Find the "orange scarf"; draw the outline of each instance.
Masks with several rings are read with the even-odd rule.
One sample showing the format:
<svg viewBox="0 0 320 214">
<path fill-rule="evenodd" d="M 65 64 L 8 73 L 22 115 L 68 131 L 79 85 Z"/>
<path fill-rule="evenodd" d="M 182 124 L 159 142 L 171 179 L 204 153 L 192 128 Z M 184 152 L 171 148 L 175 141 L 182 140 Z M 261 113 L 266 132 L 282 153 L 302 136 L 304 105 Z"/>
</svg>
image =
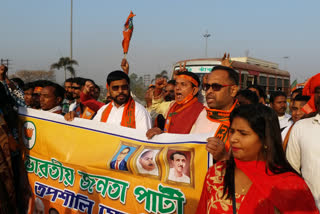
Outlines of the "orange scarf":
<svg viewBox="0 0 320 214">
<path fill-rule="evenodd" d="M 190 94 L 184 98 L 181 102 L 175 102 L 171 108 L 170 109 L 168 113 L 164 129 L 165 134 L 166 133 L 168 133 L 168 129 L 169 130 L 172 118 L 173 115 L 177 114 L 183 110 L 184 109 L 190 106 L 196 102 L 198 101 L 197 97 L 193 97 L 193 96 L 194 95 Z"/>
<path fill-rule="evenodd" d="M 238 106 L 238 101 L 236 100 L 233 105 L 230 109 L 226 111 L 224 110 L 210 109 L 206 107 L 205 106 L 207 113 L 207 118 L 211 121 L 220 123 L 220 125 L 216 132 L 214 136 L 217 137 L 223 141 L 228 152 L 230 146 L 228 138 L 228 131 L 230 127 L 230 122 L 229 120 L 230 114 L 233 110 L 234 108 Z"/>
<path fill-rule="evenodd" d="M 125 104 L 121 122 L 121 126 L 132 128 L 136 128 L 135 117 L 135 101 L 134 101 L 131 96 L 126 104 Z M 113 106 L 113 101 L 111 101 L 106 109 L 103 111 L 101 119 L 101 122 L 106 122 L 108 118 L 110 113 Z"/>
<path fill-rule="evenodd" d="M 315 88 L 319 86 L 320 86 L 320 72 L 309 79 L 306 83 L 303 89 L 303 93 L 301 93 L 305 96 L 310 96 L 310 100 L 308 102 L 304 107 L 303 105 L 302 111 L 306 113 L 307 114 L 314 112 L 318 111 L 317 110 L 314 98 Z"/>
</svg>

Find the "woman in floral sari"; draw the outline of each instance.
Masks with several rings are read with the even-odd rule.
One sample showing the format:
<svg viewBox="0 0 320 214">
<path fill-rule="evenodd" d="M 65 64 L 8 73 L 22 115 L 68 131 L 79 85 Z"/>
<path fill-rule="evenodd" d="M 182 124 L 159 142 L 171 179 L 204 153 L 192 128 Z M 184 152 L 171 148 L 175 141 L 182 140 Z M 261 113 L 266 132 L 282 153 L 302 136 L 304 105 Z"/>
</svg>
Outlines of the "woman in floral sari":
<svg viewBox="0 0 320 214">
<path fill-rule="evenodd" d="M 256 105 L 244 105 L 237 108 L 230 114 L 230 122 L 229 139 L 231 147 L 231 155 L 229 160 L 224 162 L 218 162 L 208 170 L 205 180 L 197 211 L 198 214 L 211 213 L 240 213 L 250 214 L 256 213 L 260 214 L 269 213 L 320 213 L 317 209 L 312 195 L 307 185 L 288 163 L 281 145 L 281 137 L 278 119 L 272 109 L 261 104 Z"/>
</svg>

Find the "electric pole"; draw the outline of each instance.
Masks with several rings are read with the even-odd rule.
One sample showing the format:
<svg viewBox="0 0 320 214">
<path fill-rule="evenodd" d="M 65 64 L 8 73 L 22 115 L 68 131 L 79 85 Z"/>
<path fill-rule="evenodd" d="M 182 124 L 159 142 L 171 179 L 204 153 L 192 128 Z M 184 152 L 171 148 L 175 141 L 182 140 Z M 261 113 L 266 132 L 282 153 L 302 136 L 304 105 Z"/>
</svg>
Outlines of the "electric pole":
<svg viewBox="0 0 320 214">
<path fill-rule="evenodd" d="M 208 33 L 208 29 L 205 34 L 203 36 L 205 39 L 205 57 L 207 58 L 208 57 L 207 54 L 207 42 L 208 38 L 212 35 Z"/>
<path fill-rule="evenodd" d="M 72 37 L 73 29 L 73 25 L 72 27 L 73 21 L 73 0 L 71 0 L 71 10 L 70 25 L 70 58 L 72 61 L 73 55 L 73 47 L 72 43 L 73 43 L 72 39 L 73 35 Z"/>
</svg>

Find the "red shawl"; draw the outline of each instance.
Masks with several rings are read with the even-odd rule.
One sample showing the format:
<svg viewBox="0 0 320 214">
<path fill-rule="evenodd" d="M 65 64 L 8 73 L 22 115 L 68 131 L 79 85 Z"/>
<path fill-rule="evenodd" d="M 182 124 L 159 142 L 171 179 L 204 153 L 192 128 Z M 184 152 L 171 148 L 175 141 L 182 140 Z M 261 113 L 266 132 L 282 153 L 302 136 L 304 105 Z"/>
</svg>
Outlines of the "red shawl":
<svg viewBox="0 0 320 214">
<path fill-rule="evenodd" d="M 189 134 L 191 129 L 193 125 L 197 119 L 200 113 L 203 109 L 203 104 L 199 102 L 197 98 L 195 97 L 185 103 L 178 104 L 176 101 L 169 110 L 168 115 L 166 119 L 164 130 L 164 132 L 168 133 L 185 134 Z"/>
<path fill-rule="evenodd" d="M 135 117 L 135 102 L 132 98 L 131 95 L 127 103 L 125 104 L 121 122 L 121 126 L 132 128 L 136 128 Z M 110 113 L 113 106 L 113 101 L 109 103 L 109 104 L 103 112 L 102 114 L 101 121 L 102 122 L 106 122 L 108 118 Z"/>
<path fill-rule="evenodd" d="M 312 195 L 307 185 L 302 178 L 295 174 L 290 172 L 278 174 L 274 174 L 269 171 L 267 175 L 265 168 L 265 162 L 261 161 L 257 161 L 243 162 L 235 159 L 236 166 L 247 175 L 252 182 L 250 189 L 242 200 L 236 194 L 237 208 L 239 214 L 266 214 L 275 213 L 275 208 L 283 214 L 314 214 L 319 213 Z M 200 201 L 197 210 L 197 214 L 204 213 L 228 213 L 232 214 L 232 205 L 231 200 L 221 199 L 222 194 L 224 174 L 225 168 L 226 166 L 224 162 L 219 162 L 211 167 L 208 172 L 204 184 Z"/>
</svg>

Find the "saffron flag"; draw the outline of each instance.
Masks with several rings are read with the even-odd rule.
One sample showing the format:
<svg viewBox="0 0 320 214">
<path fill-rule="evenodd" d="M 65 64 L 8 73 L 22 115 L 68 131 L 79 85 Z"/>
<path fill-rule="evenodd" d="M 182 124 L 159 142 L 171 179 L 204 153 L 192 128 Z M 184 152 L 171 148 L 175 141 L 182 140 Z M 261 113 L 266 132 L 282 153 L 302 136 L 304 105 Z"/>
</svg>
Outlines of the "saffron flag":
<svg viewBox="0 0 320 214">
<path fill-rule="evenodd" d="M 123 38 L 122 45 L 124 54 L 127 54 L 129 47 L 130 42 L 132 35 L 134 27 L 133 26 L 133 17 L 136 15 L 131 11 L 125 23 L 123 33 Z"/>
</svg>

